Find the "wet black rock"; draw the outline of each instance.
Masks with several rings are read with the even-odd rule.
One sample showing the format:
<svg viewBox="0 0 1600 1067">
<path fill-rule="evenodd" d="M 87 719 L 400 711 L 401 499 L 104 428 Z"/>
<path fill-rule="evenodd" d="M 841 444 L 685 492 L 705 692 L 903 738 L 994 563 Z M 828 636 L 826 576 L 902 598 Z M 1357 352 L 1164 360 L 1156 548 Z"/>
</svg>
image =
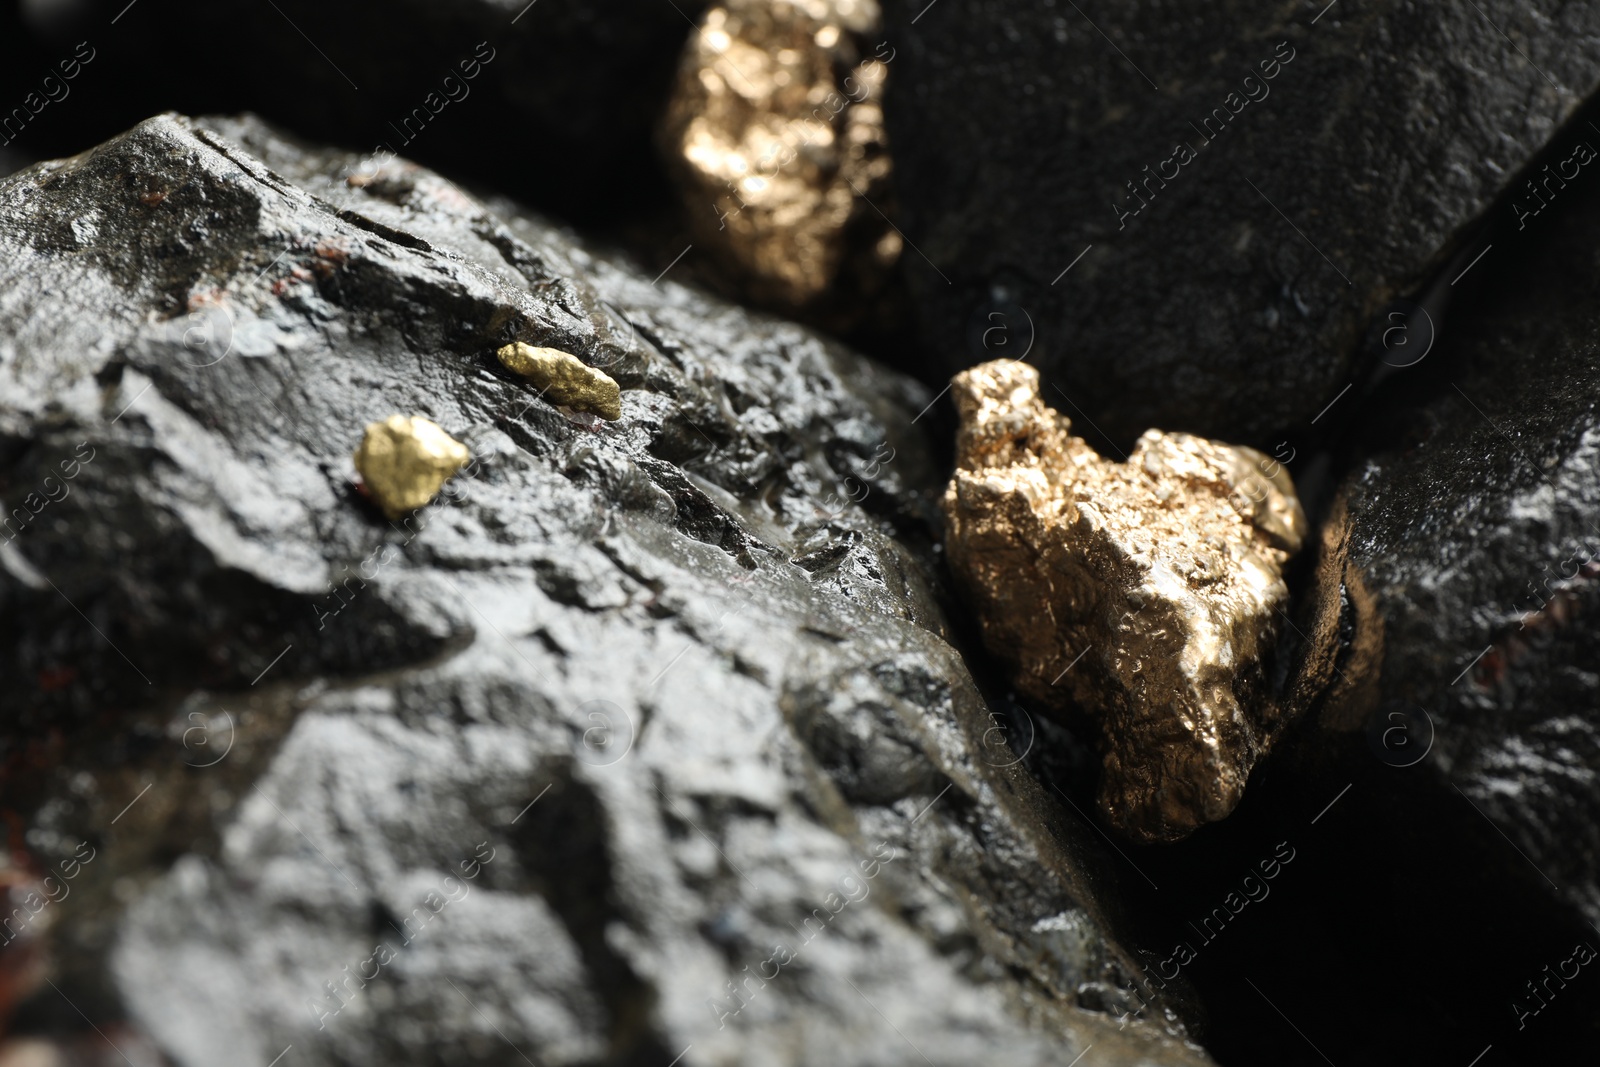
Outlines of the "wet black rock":
<svg viewBox="0 0 1600 1067">
<path fill-rule="evenodd" d="M 1460 301 L 1438 348 L 1391 397 L 1375 397 L 1366 416 L 1369 433 L 1387 432 L 1387 448 L 1353 470 L 1335 507 L 1308 632 L 1319 649 L 1312 672 L 1328 685 L 1320 716 L 1330 729 L 1352 731 L 1350 746 L 1369 751 L 1368 765 L 1388 767 L 1371 785 L 1395 797 L 1395 812 L 1430 810 L 1428 833 L 1458 840 L 1484 867 L 1510 870 L 1546 915 L 1563 915 L 1600 946 L 1600 804 L 1594 780 L 1600 756 L 1600 481 L 1600 299 L 1600 199 L 1594 179 L 1567 192 L 1517 240 L 1497 244 L 1477 268 L 1480 291 Z M 1522 982 L 1533 975 L 1508 975 L 1505 999 L 1537 1007 Z M 1554 966 L 1573 946 L 1549 945 Z M 1592 986 L 1574 997 L 1600 1002 Z"/>
<path fill-rule="evenodd" d="M 916 248 L 905 256 L 927 343 L 950 368 L 1013 354 L 1033 341 L 1032 359 L 1071 401 L 1053 398 L 1071 416 L 1083 412 L 1123 446 L 1145 428 L 1181 429 L 1262 445 L 1277 428 L 1303 426 L 1361 371 L 1362 335 L 1388 301 L 1423 282 L 1463 246 L 1469 229 L 1592 89 L 1600 56 L 1600 9 L 1580 4 L 1499 5 L 1212 2 L 1152 13 L 1129 5 L 895 2 L 887 6 L 894 57 L 886 105 L 904 230 Z"/>
<path fill-rule="evenodd" d="M 1069 1063 L 1092 1043 L 1097 1064 L 1204 1065 L 1171 999 L 1124 1019 L 1139 966 L 1115 938 L 1117 881 L 1096 835 L 1027 776 L 946 635 L 930 563 L 930 503 L 942 480 L 913 421 L 930 393 L 805 330 L 648 277 L 505 202 L 484 206 L 426 169 L 296 145 L 257 122 L 161 117 L 74 159 L 37 165 L 0 182 L 0 488 L 10 520 L 0 554 L 0 668 L 6 681 L 4 806 L 15 811 L 11 878 L 73 868 L 73 890 L 21 935 L 56 962 L 52 989 L 5 948 L 6 990 L 32 975 L 14 1023 L 24 1031 L 87 1035 L 81 1011 L 117 1042 L 146 1042 L 180 1065 L 270 1061 L 292 1043 L 294 1063 L 732 1063 Z M 426 415 L 470 446 L 476 461 L 413 519 L 388 524 L 355 485 L 350 456 L 365 424 L 397 412 Z M 621 383 L 623 417 L 612 424 L 552 407 L 498 365 L 495 349 L 515 339 L 571 351 Z"/>
</svg>

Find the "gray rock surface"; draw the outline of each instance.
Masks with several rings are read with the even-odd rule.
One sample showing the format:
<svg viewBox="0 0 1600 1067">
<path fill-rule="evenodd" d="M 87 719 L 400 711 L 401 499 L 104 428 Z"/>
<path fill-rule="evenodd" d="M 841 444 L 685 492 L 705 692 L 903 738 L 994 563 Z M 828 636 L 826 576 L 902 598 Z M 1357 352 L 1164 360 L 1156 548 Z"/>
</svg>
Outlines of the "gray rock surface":
<svg viewBox="0 0 1600 1067">
<path fill-rule="evenodd" d="M 154 1047 L 176 1065 L 267 1064 L 292 1044 L 295 1064 L 491 1063 L 588 1064 L 1067 1064 L 1093 1044 L 1095 1064 L 1208 1064 L 1168 1001 L 1120 1022 L 1138 966 L 1115 938 L 1117 878 L 1097 836 L 1025 774 L 952 645 L 931 584 L 930 498 L 942 481 L 913 422 L 930 393 L 804 330 L 639 274 L 505 202 L 486 207 L 428 170 L 295 145 L 257 122 L 161 116 L 77 158 L 34 166 L 0 183 L 0 496 L 16 521 L 0 553 L 0 668 L 7 680 L 4 803 L 21 811 L 26 848 L 10 865 L 33 874 L 83 856 L 72 890 L 23 939 L 55 960 L 55 977 L 19 1007 L 25 1028 L 88 1033 L 68 1001 L 124 1047 Z M 425 414 L 471 446 L 476 462 L 416 519 L 389 525 L 355 489 L 350 456 L 365 424 L 397 412 Z M 623 418 L 607 424 L 552 408 L 497 365 L 494 349 L 513 340 L 563 348 L 608 371 L 623 386 Z"/>
<path fill-rule="evenodd" d="M 1303 426 L 1360 372 L 1363 331 L 1392 298 L 1418 285 L 1460 248 L 1474 223 L 1591 91 L 1600 59 L 1600 9 L 1582 3 L 1341 4 L 1215 0 L 1158 13 L 1136 5 L 893 2 L 886 5 L 894 58 L 886 104 L 904 230 L 917 249 L 905 257 L 927 344 L 952 368 L 988 359 L 983 331 L 999 324 L 1036 341 L 1032 362 L 1123 448 L 1150 426 L 1269 446 L 1274 429 Z"/>
</svg>

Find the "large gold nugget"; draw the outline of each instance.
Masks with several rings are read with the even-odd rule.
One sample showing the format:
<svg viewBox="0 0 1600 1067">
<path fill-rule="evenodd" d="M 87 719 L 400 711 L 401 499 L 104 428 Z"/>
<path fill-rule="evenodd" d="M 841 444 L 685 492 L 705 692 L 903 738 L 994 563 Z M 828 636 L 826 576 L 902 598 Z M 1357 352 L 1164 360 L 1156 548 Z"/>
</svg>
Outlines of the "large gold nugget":
<svg viewBox="0 0 1600 1067">
<path fill-rule="evenodd" d="M 1138 841 L 1174 840 L 1229 814 L 1240 798 L 1249 774 L 1284 724 L 1283 710 L 1269 697 L 1261 660 L 1277 634 L 1277 613 L 1288 598 L 1281 568 L 1306 538 L 1307 524 L 1286 471 L 1258 452 L 1181 433 L 1145 432 L 1125 464 L 1106 459 L 1070 431 L 1070 420 L 1041 401 L 1038 371 L 1024 363 L 986 362 L 955 377 L 952 392 L 960 417 L 956 471 L 943 500 L 950 566 L 978 613 L 987 648 L 1010 665 L 1020 691 L 1049 707 L 1087 711 L 1102 727 L 1104 772 L 1099 802 L 1110 823 Z"/>
<path fill-rule="evenodd" d="M 663 124 L 663 145 L 697 244 L 712 249 L 730 268 L 749 298 L 797 311 L 816 300 L 845 272 L 856 287 L 880 284 L 900 254 L 901 239 L 874 207 L 887 193 L 890 166 L 881 101 L 892 48 L 874 43 L 882 22 L 877 0 L 723 0 L 709 8 L 689 40 Z"/>
<path fill-rule="evenodd" d="M 574 410 L 588 412 L 613 421 L 621 417 L 620 389 L 616 381 L 602 371 L 588 366 L 572 354 L 556 349 L 534 347 L 522 342 L 516 342 L 499 348 L 497 355 L 503 366 L 527 379 L 541 390 L 541 395 L 554 404 L 564 405 Z"/>
<path fill-rule="evenodd" d="M 354 463 L 373 499 L 389 519 L 397 519 L 430 503 L 448 480 L 471 460 L 470 451 L 433 422 L 420 416 L 409 417 L 396 414 L 384 421 L 368 424 L 360 446 L 354 454 Z"/>
</svg>

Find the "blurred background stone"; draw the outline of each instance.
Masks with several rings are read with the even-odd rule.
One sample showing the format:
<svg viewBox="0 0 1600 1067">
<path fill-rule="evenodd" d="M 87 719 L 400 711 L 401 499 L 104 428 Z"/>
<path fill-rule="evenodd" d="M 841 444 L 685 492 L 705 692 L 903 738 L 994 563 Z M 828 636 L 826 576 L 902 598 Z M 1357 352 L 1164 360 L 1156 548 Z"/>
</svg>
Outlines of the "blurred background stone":
<svg viewBox="0 0 1600 1067">
<path fill-rule="evenodd" d="M 14 107 L 78 42 L 87 41 L 98 53 L 67 98 L 40 111 L 18 143 L 39 159 L 76 151 L 169 107 L 195 113 L 250 109 L 307 135 L 363 152 L 381 149 L 448 166 L 454 178 L 488 183 L 559 215 L 605 225 L 670 206 L 670 194 L 651 141 L 682 47 L 704 0 L 618 0 L 594 6 L 521 0 L 413 0 L 327 4 L 304 0 L 222 5 L 183 0 L 4 0 L 19 53 L 0 81 L 4 109 Z"/>
<path fill-rule="evenodd" d="M 1038 333 L 1034 361 L 1124 452 L 1144 429 L 1184 430 L 1271 450 L 1278 429 L 1304 427 L 1373 360 L 1360 343 L 1370 323 L 1391 300 L 1422 284 L 1458 253 L 1472 254 L 1471 229 L 1594 87 L 1600 59 L 1600 10 L 1577 4 L 1364 5 L 1217 0 L 1158 15 L 1144 7 L 893 0 L 884 9 L 896 57 L 886 107 L 903 231 L 934 264 L 909 255 L 905 264 L 927 357 L 952 370 L 1010 353 L 982 352 L 972 341 L 997 313 Z M 1593 138 L 1585 125 L 1566 136 Z"/>
<path fill-rule="evenodd" d="M 1314 595 L 1325 633 L 1335 635 L 1321 717 L 1328 728 L 1360 731 L 1389 763 L 1410 765 L 1456 806 L 1461 824 L 1483 836 L 1484 862 L 1509 863 L 1588 923 L 1600 923 L 1600 805 L 1593 784 L 1600 758 L 1600 488 L 1600 301 L 1600 181 L 1587 175 L 1516 239 L 1496 241 L 1434 357 L 1369 405 L 1367 445 L 1377 452 L 1356 465 L 1343 487 L 1327 539 L 1331 551 Z"/>
<path fill-rule="evenodd" d="M 1310 886 L 1275 898 L 1280 906 L 1193 969 L 1219 1040 L 1207 1044 L 1221 1062 L 1272 1062 L 1279 1054 L 1257 1015 L 1265 1001 L 1249 986 L 1226 992 L 1242 975 L 1275 974 L 1281 991 L 1261 986 L 1333 1062 L 1418 1062 L 1434 1056 L 1528 1063 L 1561 1062 L 1600 1040 L 1600 985 L 1587 978 L 1541 986 L 1581 942 L 1600 947 L 1595 803 L 1597 602 L 1587 562 L 1600 518 L 1597 407 L 1600 179 L 1586 175 L 1519 232 L 1514 221 L 1485 237 L 1494 246 L 1453 289 L 1437 340 L 1424 359 L 1390 371 L 1378 387 L 1349 395 L 1334 470 L 1344 469 L 1316 553 L 1298 578 L 1299 602 L 1279 653 L 1288 669 L 1282 698 L 1307 715 L 1256 773 L 1242 805 L 1213 838 L 1135 857 L 1165 889 L 1204 866 L 1248 858 L 1264 839 L 1306 840 Z M 1363 1025 L 1343 1030 L 1326 1013 L 1360 985 Z M 1164 920 L 1178 930 L 1189 917 L 1180 911 Z"/>
</svg>

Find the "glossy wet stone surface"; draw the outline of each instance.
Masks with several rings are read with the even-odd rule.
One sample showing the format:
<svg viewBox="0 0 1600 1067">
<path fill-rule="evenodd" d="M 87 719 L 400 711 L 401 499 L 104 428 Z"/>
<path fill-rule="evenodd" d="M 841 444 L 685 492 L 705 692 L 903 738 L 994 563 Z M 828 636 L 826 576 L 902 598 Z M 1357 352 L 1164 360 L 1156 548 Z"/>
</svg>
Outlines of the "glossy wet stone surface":
<svg viewBox="0 0 1600 1067">
<path fill-rule="evenodd" d="M 948 637 L 931 552 L 942 477 L 914 420 L 931 393 L 810 332 L 639 273 L 507 203 L 485 206 L 425 169 L 298 145 L 253 122 L 157 118 L 89 153 L 0 181 L 0 421 L 8 499 L 36 484 L 47 503 L 0 552 L 0 655 L 14 683 L 6 803 L 24 813 L 31 862 L 50 868 L 85 844 L 97 851 L 40 947 L 59 963 L 54 982 L 122 1040 L 147 1042 L 177 1064 L 267 1061 L 291 1044 L 300 1063 L 506 1062 L 516 1049 L 541 1063 L 879 1063 L 1066 1063 L 1092 1045 L 1100 1063 L 1205 1064 L 1169 999 L 1125 1028 L 1117 1021 L 1138 966 L 1118 939 L 1117 873 L 1098 836 L 1024 771 Z M 429 508 L 390 524 L 356 490 L 349 456 L 364 427 L 397 411 L 425 414 L 476 457 Z M 515 338 L 571 353 L 611 374 L 622 390 L 616 423 L 562 413 L 495 358 Z M 57 992 L 34 986 L 17 1017 L 56 1019 Z"/>
</svg>

